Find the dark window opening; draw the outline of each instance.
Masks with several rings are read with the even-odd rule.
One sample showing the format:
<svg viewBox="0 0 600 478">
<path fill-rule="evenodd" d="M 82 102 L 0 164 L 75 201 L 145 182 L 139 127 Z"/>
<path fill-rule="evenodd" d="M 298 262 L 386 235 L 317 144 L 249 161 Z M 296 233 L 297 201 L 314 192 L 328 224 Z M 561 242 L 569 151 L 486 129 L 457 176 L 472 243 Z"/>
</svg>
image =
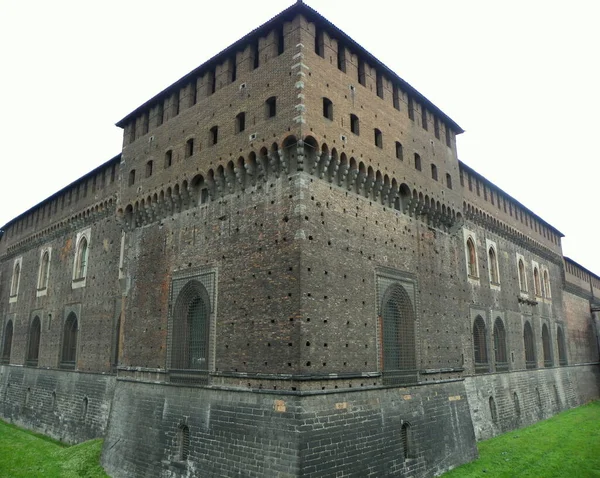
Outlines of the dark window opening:
<svg viewBox="0 0 600 478">
<path fill-rule="evenodd" d="M 153 175 L 153 161 L 148 161 L 146 164 L 146 172 L 145 170 L 146 178 L 147 178 Z"/>
<path fill-rule="evenodd" d="M 490 396 L 489 399 L 489 405 L 491 417 L 492 420 L 495 424 L 497 421 L 497 411 L 495 402 L 493 397 Z"/>
<path fill-rule="evenodd" d="M 412 97 L 409 96 L 408 99 L 408 115 L 410 120 L 414 121 L 415 118 L 414 113 L 414 102 L 412 98 Z"/>
<path fill-rule="evenodd" d="M 252 61 L 253 69 L 255 69 L 259 67 L 260 59 L 260 50 L 258 37 L 254 42 L 252 48 Z"/>
<path fill-rule="evenodd" d="M 524 327 L 524 343 L 525 353 L 526 369 L 532 369 L 537 367 L 536 359 L 535 354 L 533 333 L 532 328 L 529 322 L 530 321 L 526 321 Z"/>
<path fill-rule="evenodd" d="M 190 442 L 189 429 L 187 425 L 179 425 L 178 434 L 178 460 L 183 461 L 187 460 L 189 455 L 189 448 Z"/>
<path fill-rule="evenodd" d="M 314 41 L 315 39 L 314 49 L 315 53 L 320 56 L 324 58 L 324 38 L 323 33 L 317 26 L 315 29 L 315 34 Z"/>
<path fill-rule="evenodd" d="M 157 126 L 159 126 L 163 124 L 164 120 L 164 107 L 162 102 L 157 105 L 156 114 L 156 122 Z"/>
<path fill-rule="evenodd" d="M 131 121 L 129 129 L 129 141 L 130 143 L 136 140 L 136 124 L 135 119 Z"/>
<path fill-rule="evenodd" d="M 494 338 L 494 345 L 495 363 L 496 371 L 508 371 L 508 359 L 506 341 L 506 332 L 502 320 L 498 317 L 497 317 L 494 324 L 493 334 Z"/>
<path fill-rule="evenodd" d="M 421 159 L 420 155 L 417 153 L 415 153 L 414 156 L 414 165 L 416 170 L 420 171 L 422 170 Z"/>
<path fill-rule="evenodd" d="M 275 117 L 277 113 L 277 98 L 273 96 L 273 97 L 268 98 L 265 103 L 266 105 L 266 117 L 269 118 Z"/>
<path fill-rule="evenodd" d="M 426 130 L 427 132 L 428 128 L 427 111 L 424 105 L 422 105 L 421 108 L 421 116 L 422 128 Z"/>
<path fill-rule="evenodd" d="M 396 158 L 400 160 L 403 160 L 403 147 L 401 143 L 397 141 L 395 143 Z"/>
<path fill-rule="evenodd" d="M 211 95 L 215 93 L 216 91 L 216 70 L 212 70 L 210 73 L 210 84 L 209 95 Z"/>
<path fill-rule="evenodd" d="M 413 458 L 413 454 L 412 433 L 411 427 L 409 423 L 403 423 L 401 427 L 401 440 L 403 451 L 403 456 L 404 460 L 408 459 Z"/>
<path fill-rule="evenodd" d="M 437 117 L 434 117 L 434 133 L 436 138 L 439 139 L 440 139 L 440 128 L 439 121 Z"/>
<path fill-rule="evenodd" d="M 568 364 L 566 352 L 565 339 L 562 327 L 559 326 L 557 329 L 557 340 L 559 359 L 559 365 L 563 366 Z"/>
<path fill-rule="evenodd" d="M 474 323 L 473 330 L 473 343 L 474 349 L 475 371 L 477 373 L 484 373 L 489 372 L 489 368 L 487 348 L 487 336 L 485 324 L 481 316 L 477 316 Z"/>
<path fill-rule="evenodd" d="M 27 352 L 26 365 L 31 366 L 37 366 L 38 362 L 39 354 L 40 339 L 41 327 L 40 320 L 37 315 L 33 320 L 30 326 L 29 335 L 28 351 Z"/>
<path fill-rule="evenodd" d="M 379 71 L 377 71 L 376 74 L 376 95 L 383 99 L 384 97 L 384 92 L 383 77 Z"/>
<path fill-rule="evenodd" d="M 172 116 L 174 117 L 178 115 L 180 111 L 180 107 L 179 90 L 172 95 Z"/>
<path fill-rule="evenodd" d="M 128 185 L 131 186 L 135 184 L 135 169 L 134 169 L 129 172 L 129 174 Z"/>
<path fill-rule="evenodd" d="M 352 114 L 350 116 L 350 122 L 351 132 L 357 135 L 359 135 L 360 131 L 359 130 L 359 119 L 356 115 Z"/>
<path fill-rule="evenodd" d="M 13 332 L 13 325 L 11 320 L 9 320 L 5 327 L 3 344 L 2 353 L 2 363 L 9 363 L 10 361 L 12 344 Z"/>
<path fill-rule="evenodd" d="M 195 139 L 191 138 L 186 141 L 185 156 L 185 157 L 189 157 L 193 155 L 194 153 L 194 140 Z"/>
<path fill-rule="evenodd" d="M 164 159 L 164 168 L 169 168 L 171 165 L 172 167 L 172 161 L 173 157 L 172 154 L 172 150 L 168 150 L 165 154 Z"/>
<path fill-rule="evenodd" d="M 382 133 L 379 129 L 375 128 L 374 131 L 374 142 L 377 147 L 382 148 L 383 148 L 383 140 Z"/>
<path fill-rule="evenodd" d="M 451 147 L 451 133 L 450 128 L 446 125 L 445 131 L 446 141 L 446 145 L 449 147 Z"/>
<path fill-rule="evenodd" d="M 236 117 L 235 128 L 235 132 L 238 133 L 243 132 L 245 129 L 245 124 L 246 120 L 245 116 L 245 112 L 240 112 Z"/>
<path fill-rule="evenodd" d="M 471 237 L 469 237 L 466 244 L 467 245 L 468 265 L 468 274 L 470 277 L 477 278 L 478 276 L 477 260 L 476 253 L 475 243 Z"/>
<path fill-rule="evenodd" d="M 333 120 L 333 104 L 331 100 L 327 98 L 323 98 L 323 116 L 329 120 Z"/>
<path fill-rule="evenodd" d="M 149 114 L 147 111 L 142 117 L 142 135 L 144 135 L 148 133 L 149 129 Z"/>
<path fill-rule="evenodd" d="M 416 381 L 416 355 L 415 332 L 415 315 L 411 299 L 405 288 L 398 283 L 394 283 L 388 287 L 384 294 L 381 304 L 381 322 L 383 354 L 383 364 L 384 383 L 394 384 L 410 383 Z"/>
<path fill-rule="evenodd" d="M 400 101 L 398 89 L 395 84 L 394 86 L 393 84 L 393 107 L 398 110 L 400 110 Z"/>
<path fill-rule="evenodd" d="M 284 27 L 282 24 L 279 29 L 277 37 L 278 43 L 278 55 L 280 55 L 284 52 L 285 48 L 285 38 Z"/>
<path fill-rule="evenodd" d="M 197 101 L 197 85 L 196 81 L 192 81 L 189 88 L 190 88 L 190 106 L 196 105 Z"/>
<path fill-rule="evenodd" d="M 450 174 L 451 173 L 446 173 L 446 185 L 448 189 L 452 189 L 453 188 L 452 183 L 452 178 Z"/>
<path fill-rule="evenodd" d="M 431 176 L 433 180 L 438 181 L 438 174 L 437 167 L 435 164 L 431 164 Z"/>
<path fill-rule="evenodd" d="M 61 367 L 68 368 L 75 368 L 78 334 L 78 323 L 76 315 L 74 313 L 70 313 L 64 326 L 61 359 Z"/>
<path fill-rule="evenodd" d="M 550 337 L 548 328 L 546 324 L 543 324 L 542 329 L 542 339 L 544 362 L 544 367 L 552 367 L 553 363 Z"/>
<path fill-rule="evenodd" d="M 366 69 L 364 59 L 363 61 L 360 57 L 358 60 L 358 81 L 361 85 L 366 86 Z"/>
<path fill-rule="evenodd" d="M 218 140 L 218 126 L 213 126 L 210 130 L 210 140 L 213 145 L 217 144 Z"/>
<path fill-rule="evenodd" d="M 341 71 L 346 72 L 346 48 L 340 43 L 338 43 L 337 62 L 337 68 Z"/>
<path fill-rule="evenodd" d="M 231 71 L 230 69 L 231 81 L 232 83 L 236 81 L 237 79 L 237 66 L 235 54 L 234 56 L 231 60 Z"/>
</svg>

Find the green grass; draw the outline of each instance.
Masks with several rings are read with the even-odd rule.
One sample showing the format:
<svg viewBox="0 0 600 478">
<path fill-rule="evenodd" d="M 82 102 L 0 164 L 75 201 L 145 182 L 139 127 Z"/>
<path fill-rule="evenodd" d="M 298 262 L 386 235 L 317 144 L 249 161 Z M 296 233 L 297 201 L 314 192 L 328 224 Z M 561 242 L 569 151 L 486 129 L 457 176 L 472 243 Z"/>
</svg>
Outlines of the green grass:
<svg viewBox="0 0 600 478">
<path fill-rule="evenodd" d="M 523 429 L 518 430 L 478 443 L 480 458 L 443 475 L 444 478 L 495 477 L 506 477 L 565 478 L 600 477 L 600 400 L 581 407 L 563 412 L 552 418 Z"/>
<path fill-rule="evenodd" d="M 38 477 L 59 478 L 109 478 L 99 464 L 102 443 L 101 439 L 93 440 L 73 446 L 69 446 L 41 435 L 30 432 L 0 421 L 0 477 L 5 478 L 34 478 Z"/>
</svg>

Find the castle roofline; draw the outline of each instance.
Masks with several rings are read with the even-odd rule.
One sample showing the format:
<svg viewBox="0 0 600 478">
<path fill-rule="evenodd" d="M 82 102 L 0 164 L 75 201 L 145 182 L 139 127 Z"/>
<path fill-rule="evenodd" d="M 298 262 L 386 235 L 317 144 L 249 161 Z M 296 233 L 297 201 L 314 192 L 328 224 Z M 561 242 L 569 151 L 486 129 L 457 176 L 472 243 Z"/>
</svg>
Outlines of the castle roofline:
<svg viewBox="0 0 600 478">
<path fill-rule="evenodd" d="M 312 8 L 299 0 L 298 1 L 211 58 L 175 82 L 141 105 L 116 123 L 117 127 L 124 128 L 126 124 L 153 105 L 160 99 L 167 97 L 178 89 L 184 86 L 202 73 L 213 68 L 235 52 L 244 48 L 250 41 L 267 34 L 279 23 L 292 20 L 299 14 L 303 15 L 310 21 L 329 31 L 351 50 L 361 56 L 370 64 L 378 68 L 412 97 L 426 106 L 429 110 L 434 112 L 451 127 L 455 134 L 460 134 L 465 131 L 453 120 L 417 90 L 344 32 Z"/>
<path fill-rule="evenodd" d="M 119 154 L 90 171 L 43 200 L 17 216 L 12 219 L 3 226 L 0 227 L 0 237 L 10 226 L 37 209 L 58 197 L 62 194 L 85 180 L 92 177 L 101 170 L 114 163 L 119 164 L 121 160 L 121 152 Z"/>
<path fill-rule="evenodd" d="M 574 266 L 582 270 L 595 278 L 599 281 L 600 281 L 600 276 L 596 274 L 572 259 L 566 256 L 563 256 L 564 261 L 569 263 Z"/>
<path fill-rule="evenodd" d="M 527 207 L 519 201 L 482 175 L 466 164 L 461 160 L 459 160 L 459 164 L 460 168 L 468 172 L 479 179 L 483 182 L 491 186 L 502 193 L 505 196 L 515 203 L 515 204 L 534 217 L 545 226 L 553 231 L 557 235 L 562 238 L 566 236 L 557 229 Z"/>
</svg>

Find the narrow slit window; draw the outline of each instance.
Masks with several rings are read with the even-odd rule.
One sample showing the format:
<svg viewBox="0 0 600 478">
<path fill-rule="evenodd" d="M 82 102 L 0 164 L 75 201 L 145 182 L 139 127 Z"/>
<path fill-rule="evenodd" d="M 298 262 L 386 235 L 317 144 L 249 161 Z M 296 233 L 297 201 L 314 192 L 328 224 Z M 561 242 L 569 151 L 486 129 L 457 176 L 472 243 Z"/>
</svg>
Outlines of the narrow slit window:
<svg viewBox="0 0 600 478">
<path fill-rule="evenodd" d="M 421 159 L 420 155 L 417 153 L 415 153 L 414 156 L 414 165 L 416 170 L 420 171 L 422 170 Z"/>
<path fill-rule="evenodd" d="M 218 143 L 218 126 L 213 126 L 210 130 L 210 140 L 212 145 L 214 145 Z"/>
<path fill-rule="evenodd" d="M 269 118 L 275 117 L 277 113 L 277 99 L 274 95 L 273 97 L 268 98 L 265 103 L 266 105 L 266 117 Z"/>
<path fill-rule="evenodd" d="M 403 147 L 401 143 L 397 141 L 395 143 L 396 158 L 400 160 L 403 160 Z"/>
<path fill-rule="evenodd" d="M 433 180 L 438 181 L 438 172 L 437 167 L 435 164 L 431 164 L 431 175 Z"/>
<path fill-rule="evenodd" d="M 383 148 L 383 138 L 382 133 L 379 129 L 375 128 L 374 131 L 374 141 L 375 145 L 379 148 Z"/>
<path fill-rule="evenodd" d="M 191 138 L 186 141 L 186 145 L 185 154 L 186 158 L 192 156 L 194 153 L 194 140 L 195 139 Z"/>
</svg>

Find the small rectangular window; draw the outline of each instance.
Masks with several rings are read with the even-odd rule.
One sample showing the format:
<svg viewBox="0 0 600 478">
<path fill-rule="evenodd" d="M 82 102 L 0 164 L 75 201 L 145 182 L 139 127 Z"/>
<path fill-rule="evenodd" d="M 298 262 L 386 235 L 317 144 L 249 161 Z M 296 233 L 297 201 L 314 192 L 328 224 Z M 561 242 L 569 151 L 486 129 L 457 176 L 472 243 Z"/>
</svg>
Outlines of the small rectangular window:
<svg viewBox="0 0 600 478">
<path fill-rule="evenodd" d="M 395 84 L 394 86 L 393 84 L 393 106 L 395 109 L 400 110 L 400 101 L 398 89 Z"/>
<path fill-rule="evenodd" d="M 216 144 L 218 143 L 218 126 L 213 126 L 210 130 L 210 138 L 211 144 L 215 145 Z"/>
<path fill-rule="evenodd" d="M 396 153 L 396 158 L 400 160 L 403 160 L 403 148 L 401 143 L 397 141 L 396 141 L 395 145 Z"/>
<path fill-rule="evenodd" d="M 195 139 L 191 138 L 186 141 L 186 145 L 185 156 L 188 157 L 192 156 L 194 153 L 194 140 Z"/>
<path fill-rule="evenodd" d="M 377 96 L 378 96 L 383 99 L 384 97 L 384 92 L 383 77 L 379 71 L 377 71 L 376 74 L 376 90 Z"/>
<path fill-rule="evenodd" d="M 446 139 L 446 145 L 449 147 L 451 147 L 451 133 L 450 129 L 448 125 L 447 124 L 445 129 Z"/>
<path fill-rule="evenodd" d="M 165 169 L 170 167 L 172 164 L 172 150 L 168 150 L 165 154 L 164 159 L 164 167 Z"/>
<path fill-rule="evenodd" d="M 331 100 L 327 98 L 323 98 L 323 116 L 329 120 L 333 120 L 333 104 Z"/>
<path fill-rule="evenodd" d="M 424 105 L 422 105 L 421 110 L 421 116 L 422 124 L 422 128 L 427 131 L 428 129 L 427 111 Z"/>
<path fill-rule="evenodd" d="M 375 128 L 374 131 L 374 141 L 375 145 L 379 148 L 383 148 L 383 144 L 382 133 L 379 129 Z"/>
<path fill-rule="evenodd" d="M 241 112 L 236 116 L 235 131 L 237 133 L 244 132 L 245 128 L 245 112 Z"/>
<path fill-rule="evenodd" d="M 164 109 L 163 104 L 162 102 L 157 105 L 156 112 L 156 122 L 157 126 L 159 126 L 163 124 L 164 120 Z"/>
<path fill-rule="evenodd" d="M 433 180 L 438 181 L 438 174 L 437 167 L 435 164 L 431 164 L 431 175 Z"/>
<path fill-rule="evenodd" d="M 340 71 L 345 72 L 346 72 L 346 50 L 344 46 L 340 43 L 338 43 L 337 62 L 337 66 Z"/>
<path fill-rule="evenodd" d="M 414 121 L 414 104 L 413 100 L 409 95 L 408 100 L 408 115 L 410 120 Z"/>
<path fill-rule="evenodd" d="M 351 132 L 357 135 L 359 135 L 359 119 L 356 115 L 352 114 L 350 116 L 350 120 Z"/>
<path fill-rule="evenodd" d="M 434 133 L 436 138 L 439 139 L 440 139 L 440 128 L 439 121 L 437 117 L 434 117 Z"/>
<path fill-rule="evenodd" d="M 365 62 L 360 57 L 358 60 L 358 81 L 361 85 L 366 86 L 366 73 Z"/>
<path fill-rule="evenodd" d="M 448 189 L 452 189 L 452 178 L 450 174 L 448 173 L 446 173 L 446 185 Z"/>
<path fill-rule="evenodd" d="M 417 153 L 415 153 L 414 156 L 414 161 L 415 169 L 419 171 L 421 171 L 422 170 L 421 159 L 420 155 Z"/>
</svg>

